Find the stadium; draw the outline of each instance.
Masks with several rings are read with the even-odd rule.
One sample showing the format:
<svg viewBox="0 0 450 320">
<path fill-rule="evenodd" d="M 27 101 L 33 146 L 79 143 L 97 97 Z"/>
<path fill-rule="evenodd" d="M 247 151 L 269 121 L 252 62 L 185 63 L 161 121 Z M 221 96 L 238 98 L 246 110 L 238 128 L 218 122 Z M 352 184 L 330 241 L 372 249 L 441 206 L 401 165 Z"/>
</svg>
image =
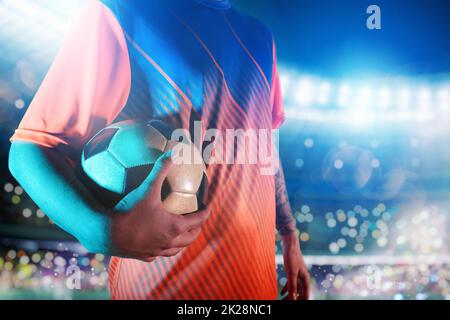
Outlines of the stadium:
<svg viewBox="0 0 450 320">
<path fill-rule="evenodd" d="M 399 300 L 450 299 L 449 211 L 450 207 L 450 151 L 448 147 L 450 108 L 450 43 L 447 39 L 450 23 L 445 14 L 450 11 L 450 3 L 443 1 L 379 1 L 383 17 L 381 30 L 368 30 L 365 26 L 367 1 L 341 1 L 237 0 L 232 3 L 238 8 L 260 19 L 272 30 L 277 41 L 279 69 L 286 113 L 286 121 L 280 132 L 280 154 L 284 167 L 291 204 L 294 210 L 302 250 L 311 275 L 312 299 L 392 299 Z M 72 237 L 58 228 L 30 198 L 8 171 L 9 140 L 37 90 L 83 1 L 27 0 L 0 0 L 0 299 L 109 299 L 108 282 L 108 257 L 101 254 L 91 254 Z M 277 241 L 278 284 L 280 289 L 287 281 L 283 268 L 281 242 Z"/>
</svg>

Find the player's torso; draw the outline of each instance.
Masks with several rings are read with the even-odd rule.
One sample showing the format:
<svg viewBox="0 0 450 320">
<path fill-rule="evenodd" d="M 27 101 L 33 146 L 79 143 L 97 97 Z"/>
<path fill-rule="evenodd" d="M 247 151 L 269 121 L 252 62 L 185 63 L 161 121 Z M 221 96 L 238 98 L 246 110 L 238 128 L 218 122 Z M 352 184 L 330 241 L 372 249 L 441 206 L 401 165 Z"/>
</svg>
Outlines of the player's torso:
<svg viewBox="0 0 450 320">
<path fill-rule="evenodd" d="M 132 84 L 130 98 L 122 117 L 156 117 L 165 118 L 170 114 L 189 118 L 192 107 L 202 118 L 206 127 L 222 129 L 226 125 L 220 118 L 225 115 L 230 122 L 227 127 L 244 128 L 250 127 L 270 128 L 271 122 L 270 91 L 273 57 L 271 37 L 265 30 L 249 18 L 242 16 L 232 8 L 227 10 L 213 9 L 196 3 L 192 0 L 171 0 L 167 1 L 131 1 L 118 7 L 115 13 L 126 35 L 132 70 Z M 178 125 L 186 127 L 187 123 L 182 119 Z"/>
<path fill-rule="evenodd" d="M 200 121 L 204 133 L 208 129 L 217 129 L 225 138 L 227 129 L 239 129 L 270 130 L 272 125 L 272 113 L 270 99 L 270 91 L 273 62 L 273 44 L 271 36 L 262 26 L 251 18 L 242 15 L 232 8 L 227 10 L 213 9 L 190 0 L 138 1 L 121 2 L 114 10 L 127 39 L 132 71 L 132 84 L 128 102 L 117 120 L 161 118 L 176 128 L 183 128 L 189 130 L 192 140 L 197 133 L 193 128 L 193 121 Z M 228 199 L 225 186 L 229 187 L 232 204 L 220 204 L 224 206 L 234 205 L 238 207 L 252 201 L 244 189 L 264 180 L 273 181 L 272 177 L 262 177 L 259 173 L 259 167 L 254 165 L 246 166 L 220 165 L 216 164 L 208 167 L 210 182 L 208 194 L 211 201 L 223 201 Z M 255 218 L 248 215 L 239 215 L 242 220 Z M 256 228 L 249 220 L 243 223 Z M 228 210 L 228 214 L 236 215 L 235 210 Z M 240 211 L 249 211 L 244 206 Z M 226 141 L 224 151 L 226 153 Z"/>
<path fill-rule="evenodd" d="M 126 106 L 116 120 L 161 118 L 175 127 L 183 127 L 191 132 L 193 120 L 200 120 L 204 129 L 217 129 L 225 134 L 226 129 L 272 129 L 272 113 L 270 99 L 270 83 L 272 75 L 273 54 L 272 40 L 269 34 L 233 10 L 216 10 L 195 3 L 191 0 L 163 1 L 127 1 L 125 5 L 119 7 L 111 6 L 125 33 L 131 62 L 132 80 L 130 95 Z M 172 258 L 158 258 L 151 265 L 125 259 L 114 259 L 112 276 L 112 293 L 114 298 L 273 298 L 275 293 L 274 238 L 275 218 L 273 176 L 261 176 L 257 165 L 237 165 L 215 164 L 207 167 L 210 182 L 208 194 L 212 210 L 211 216 L 203 228 L 200 237 L 180 255 Z M 244 289 L 237 286 L 237 281 L 250 284 L 254 289 Z"/>
</svg>

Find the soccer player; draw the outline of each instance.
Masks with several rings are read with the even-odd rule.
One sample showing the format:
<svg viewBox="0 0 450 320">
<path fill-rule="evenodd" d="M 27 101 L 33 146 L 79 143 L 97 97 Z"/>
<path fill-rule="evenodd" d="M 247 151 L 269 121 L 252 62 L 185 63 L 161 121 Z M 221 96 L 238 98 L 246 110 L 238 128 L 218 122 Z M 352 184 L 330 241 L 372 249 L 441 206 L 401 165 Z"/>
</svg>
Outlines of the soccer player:
<svg viewBox="0 0 450 320">
<path fill-rule="evenodd" d="M 135 207 L 127 208 L 126 201 L 119 204 L 121 210 L 104 208 L 88 191 L 75 172 L 83 146 L 97 131 L 114 122 L 127 119 L 144 120 L 160 118 L 177 128 L 192 130 L 193 121 L 201 121 L 203 128 L 215 128 L 224 132 L 228 129 L 278 129 L 284 120 L 274 41 L 267 29 L 254 19 L 235 10 L 227 0 L 176 0 L 150 1 L 88 0 L 78 20 L 63 45 L 13 137 L 9 160 L 11 172 L 33 199 L 56 224 L 76 237 L 89 251 L 113 255 L 110 265 L 110 291 L 113 299 L 277 299 L 275 255 L 275 226 L 283 238 L 284 261 L 289 280 L 282 293 L 288 292 L 287 299 L 307 299 L 309 276 L 302 257 L 282 170 L 275 175 L 262 175 L 260 164 L 209 164 L 208 208 L 187 216 L 177 216 L 164 211 L 161 204 L 161 185 L 173 162 L 168 155 L 162 156 L 146 181 L 128 196 L 143 198 Z"/>
</svg>

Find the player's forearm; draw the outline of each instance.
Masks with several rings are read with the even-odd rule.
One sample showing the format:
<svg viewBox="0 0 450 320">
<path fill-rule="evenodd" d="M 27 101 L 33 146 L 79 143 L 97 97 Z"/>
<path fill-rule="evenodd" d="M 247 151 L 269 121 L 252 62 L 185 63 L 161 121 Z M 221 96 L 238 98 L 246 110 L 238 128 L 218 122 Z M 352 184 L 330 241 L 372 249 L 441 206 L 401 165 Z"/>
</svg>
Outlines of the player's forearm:
<svg viewBox="0 0 450 320">
<path fill-rule="evenodd" d="M 283 171 L 281 165 L 278 171 L 275 176 L 276 202 L 276 224 L 278 232 L 282 235 L 286 235 L 295 232 L 296 228 L 295 220 L 290 204 Z"/>
<path fill-rule="evenodd" d="M 60 227 L 76 237 L 89 251 L 108 253 L 109 249 L 109 223 L 108 210 L 100 205 L 90 194 L 74 174 L 73 169 L 62 155 L 55 151 L 32 143 L 17 141 L 11 145 L 9 157 L 9 165 L 11 173 L 40 208 Z"/>
</svg>

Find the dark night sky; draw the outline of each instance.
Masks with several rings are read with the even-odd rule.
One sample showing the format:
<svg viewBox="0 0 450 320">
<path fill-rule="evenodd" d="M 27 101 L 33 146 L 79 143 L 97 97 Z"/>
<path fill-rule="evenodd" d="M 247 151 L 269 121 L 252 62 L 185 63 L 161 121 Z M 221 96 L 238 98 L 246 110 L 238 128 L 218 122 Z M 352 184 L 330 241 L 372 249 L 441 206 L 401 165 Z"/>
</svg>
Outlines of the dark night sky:
<svg viewBox="0 0 450 320">
<path fill-rule="evenodd" d="M 236 7 L 258 18 L 270 28 L 277 41 L 279 60 L 286 63 L 293 64 L 302 70 L 328 76 L 338 76 L 363 74 L 380 75 L 417 75 L 450 72 L 450 0 L 378 0 L 374 1 L 358 0 L 231 0 Z M 381 7 L 382 30 L 369 31 L 366 27 L 366 9 L 371 3 Z"/>
</svg>

